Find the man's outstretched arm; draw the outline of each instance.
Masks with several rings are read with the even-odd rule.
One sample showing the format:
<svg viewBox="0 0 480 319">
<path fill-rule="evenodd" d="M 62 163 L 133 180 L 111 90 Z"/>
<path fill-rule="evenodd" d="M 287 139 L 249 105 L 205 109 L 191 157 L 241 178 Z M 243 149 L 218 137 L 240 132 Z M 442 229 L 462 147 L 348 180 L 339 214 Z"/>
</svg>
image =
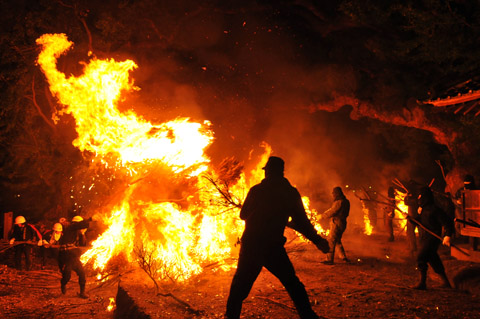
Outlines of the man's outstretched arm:
<svg viewBox="0 0 480 319">
<path fill-rule="evenodd" d="M 299 193 L 297 192 L 297 197 L 295 201 L 295 205 L 293 208 L 292 219 L 287 226 L 295 230 L 303 235 L 313 243 L 317 246 L 318 249 L 325 253 L 329 252 L 329 245 L 327 240 L 318 234 L 316 230 L 308 218 Z"/>
</svg>

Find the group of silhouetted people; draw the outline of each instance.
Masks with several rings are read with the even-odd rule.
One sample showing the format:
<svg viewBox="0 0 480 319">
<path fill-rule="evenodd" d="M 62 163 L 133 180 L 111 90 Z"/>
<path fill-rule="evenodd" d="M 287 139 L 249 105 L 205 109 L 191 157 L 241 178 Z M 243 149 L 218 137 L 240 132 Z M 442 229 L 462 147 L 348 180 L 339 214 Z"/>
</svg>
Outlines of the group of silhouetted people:
<svg viewBox="0 0 480 319">
<path fill-rule="evenodd" d="M 318 234 L 308 219 L 299 193 L 284 176 L 284 162 L 280 157 L 271 156 L 264 168 L 265 178 L 258 184 L 252 187 L 248 193 L 240 213 L 240 218 L 245 221 L 245 229 L 242 237 L 237 269 L 233 278 L 227 303 L 226 318 L 239 318 L 243 302 L 248 295 L 263 266 L 279 279 L 289 294 L 301 318 L 319 318 L 312 308 L 304 286 L 297 277 L 284 247 L 286 240 L 284 233 L 285 227 L 289 226 L 302 234 L 327 256 L 324 264 L 333 264 L 336 250 L 345 262 L 349 262 L 341 240 L 346 227 L 350 209 L 350 203 L 343 193 L 341 187 L 335 187 L 332 192 L 333 204 L 322 216 L 330 219 L 330 233 L 328 241 Z M 454 228 L 453 219 L 435 203 L 432 190 L 426 186 L 419 188 L 415 194 L 408 194 L 405 203 L 410 207 L 407 216 L 410 248 L 416 251 L 415 227 L 420 229 L 420 238 L 417 257 L 417 263 L 420 274 L 420 282 L 411 288 L 423 290 L 427 288 L 426 284 L 428 264 L 441 277 L 444 287 L 451 287 L 442 262 L 437 251 L 441 243 L 449 247 Z M 394 241 L 392 223 L 396 207 L 394 189 L 390 188 L 388 195 L 390 200 L 388 219 L 389 240 Z"/>
</svg>

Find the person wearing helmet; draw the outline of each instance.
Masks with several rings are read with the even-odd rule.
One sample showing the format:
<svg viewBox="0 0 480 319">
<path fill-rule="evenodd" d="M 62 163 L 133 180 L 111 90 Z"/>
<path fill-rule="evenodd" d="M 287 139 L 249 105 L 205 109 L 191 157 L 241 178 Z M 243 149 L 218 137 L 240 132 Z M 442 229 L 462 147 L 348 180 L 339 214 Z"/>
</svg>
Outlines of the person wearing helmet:
<svg viewBox="0 0 480 319">
<path fill-rule="evenodd" d="M 329 264 L 334 264 L 335 249 L 338 247 L 340 255 L 345 262 L 350 262 L 346 256 L 344 248 L 341 239 L 347 226 L 347 217 L 349 216 L 350 206 L 350 202 L 345 196 L 340 186 L 338 186 L 333 188 L 332 195 L 334 200 L 332 206 L 322 214 L 323 218 L 330 219 L 330 233 L 329 242 L 330 250 L 325 261 L 322 263 Z"/>
<path fill-rule="evenodd" d="M 32 253 L 33 244 L 38 242 L 41 238 L 41 236 L 34 226 L 26 222 L 25 216 L 17 216 L 15 219 L 15 224 L 11 231 L 9 235 L 10 244 L 13 245 L 15 244 L 14 250 L 15 268 L 21 271 L 22 267 L 22 255 L 26 256 L 25 257 L 25 268 L 27 271 L 31 269 L 32 259 L 31 257 Z"/>
<path fill-rule="evenodd" d="M 41 255 L 42 264 L 41 265 L 42 269 L 44 269 L 46 264 L 46 259 L 47 255 L 52 258 L 58 261 L 59 249 L 59 243 L 60 239 L 63 234 L 63 226 L 59 223 L 55 223 L 52 229 L 45 232 L 42 236 L 42 244 L 40 249 Z"/>
<path fill-rule="evenodd" d="M 83 221 L 83 218 L 82 217 L 77 215 L 78 216 L 75 216 L 72 218 L 72 222 L 78 222 Z"/>
<path fill-rule="evenodd" d="M 53 227 L 53 231 L 58 234 L 62 232 L 63 230 L 63 226 L 59 223 L 55 223 Z"/>
<path fill-rule="evenodd" d="M 477 188 L 473 175 L 467 174 L 464 178 L 464 189 L 467 190 L 476 190 Z"/>
<path fill-rule="evenodd" d="M 426 283 L 428 266 L 429 263 L 432 268 L 441 278 L 443 283 L 442 287 L 450 288 L 451 286 L 446 275 L 444 266 L 437 252 L 439 245 L 443 244 L 450 247 L 450 239 L 454 231 L 454 222 L 452 218 L 439 207 L 435 203 L 433 193 L 428 186 L 421 188 L 418 196 L 419 214 L 416 220 L 423 226 L 439 236 L 442 236 L 442 228 L 446 233 L 442 241 L 420 227 L 420 247 L 417 258 L 417 263 L 421 276 L 419 283 L 412 288 L 425 291 L 427 287 Z"/>
<path fill-rule="evenodd" d="M 287 225 L 301 233 L 315 244 L 319 250 L 325 253 L 329 250 L 327 240 L 320 236 L 308 219 L 299 193 L 284 176 L 284 162 L 281 158 L 271 156 L 264 168 L 265 177 L 260 184 L 253 186 L 249 191 L 240 212 L 240 218 L 245 220 L 245 229 L 242 236 L 240 252 L 237 269 L 232 281 L 228 299 L 225 317 L 231 319 L 240 317 L 243 300 L 247 297 L 258 275 L 264 267 L 278 277 L 290 295 L 301 318 L 318 318 L 312 308 L 305 288 L 296 275 L 292 264 L 285 250 L 285 243 L 284 230 Z"/>
<path fill-rule="evenodd" d="M 79 297 L 86 299 L 88 297 L 85 292 L 86 278 L 84 269 L 80 259 L 82 252 L 79 246 L 85 246 L 86 242 L 84 232 L 89 226 L 89 222 L 93 219 L 84 220 L 81 216 L 74 216 L 71 223 L 66 222 L 63 226 L 63 235 L 60 239 L 59 264 L 62 273 L 61 284 L 61 290 L 62 294 L 66 294 L 66 286 L 71 277 L 71 272 L 73 271 L 77 272 L 80 289 Z"/>
<path fill-rule="evenodd" d="M 468 174 L 464 176 L 463 185 L 461 188 L 459 188 L 455 194 L 455 199 L 456 203 L 460 206 L 463 205 L 463 196 L 465 192 L 465 191 L 472 190 L 476 190 L 478 189 L 476 185 L 474 176 L 469 174 Z"/>
</svg>

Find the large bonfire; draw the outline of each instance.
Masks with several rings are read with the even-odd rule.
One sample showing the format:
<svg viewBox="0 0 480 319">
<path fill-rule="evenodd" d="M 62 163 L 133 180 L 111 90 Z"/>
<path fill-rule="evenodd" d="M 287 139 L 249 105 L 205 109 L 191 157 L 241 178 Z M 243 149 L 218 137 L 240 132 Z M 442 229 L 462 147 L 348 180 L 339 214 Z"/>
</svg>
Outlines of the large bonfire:
<svg viewBox="0 0 480 319">
<path fill-rule="evenodd" d="M 132 61 L 101 60 L 94 57 L 86 64 L 82 76 L 68 76 L 57 70 L 57 59 L 73 46 L 65 34 L 45 34 L 36 41 L 43 47 L 37 61 L 49 84 L 51 93 L 57 98 L 61 107 L 54 115 L 55 119 L 64 114 L 70 114 L 75 120 L 78 135 L 73 144 L 97 165 L 114 168 L 115 173 L 130 181 L 122 192 L 115 194 L 107 206 L 90 213 L 106 226 L 106 230 L 92 243 L 92 248 L 82 255 L 81 261 L 103 272 L 112 258 L 121 255 L 130 262 L 136 262 L 135 248 L 141 247 L 162 264 L 167 277 L 182 281 L 202 271 L 204 265 L 215 263 L 224 267 L 230 267 L 226 263 L 243 229 L 243 223 L 238 218 L 238 210 L 248 188 L 261 180 L 263 176 L 261 168 L 272 151 L 265 143 L 265 154 L 247 179 L 243 171 L 234 178 L 234 183 L 227 185 L 215 184 L 218 176 L 210 166 L 210 161 L 204 152 L 214 140 L 210 122 L 197 123 L 187 118 L 178 118 L 165 123 L 153 124 L 131 111 L 122 112 L 117 108 L 123 93 L 137 89 L 128 74 L 138 66 Z M 152 180 L 171 186 L 172 182 L 188 186 L 189 193 L 182 196 L 181 200 L 160 199 L 148 182 Z M 229 207 L 214 204 L 225 199 L 226 194 L 236 205 Z M 308 198 L 303 200 L 308 206 Z"/>
</svg>

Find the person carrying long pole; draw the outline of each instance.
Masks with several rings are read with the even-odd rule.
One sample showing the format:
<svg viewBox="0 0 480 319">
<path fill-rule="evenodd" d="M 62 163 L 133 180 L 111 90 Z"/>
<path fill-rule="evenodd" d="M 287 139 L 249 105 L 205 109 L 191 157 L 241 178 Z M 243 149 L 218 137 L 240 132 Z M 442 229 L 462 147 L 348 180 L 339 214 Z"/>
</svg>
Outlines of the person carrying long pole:
<svg viewBox="0 0 480 319">
<path fill-rule="evenodd" d="M 441 287 L 452 288 L 446 274 L 444 266 L 437 252 L 439 245 L 442 243 L 447 246 L 451 246 L 450 239 L 454 231 L 454 221 L 448 214 L 435 204 L 433 193 L 429 187 L 426 186 L 421 188 L 418 196 L 419 214 L 416 219 L 410 218 L 412 220 L 417 221 L 421 229 L 420 236 L 420 248 L 417 257 L 417 264 L 421 275 L 419 283 L 412 288 L 420 290 L 426 290 L 427 286 L 426 282 L 427 276 L 428 264 L 441 278 L 443 283 Z M 445 236 L 441 238 L 443 228 L 445 231 Z"/>
</svg>

